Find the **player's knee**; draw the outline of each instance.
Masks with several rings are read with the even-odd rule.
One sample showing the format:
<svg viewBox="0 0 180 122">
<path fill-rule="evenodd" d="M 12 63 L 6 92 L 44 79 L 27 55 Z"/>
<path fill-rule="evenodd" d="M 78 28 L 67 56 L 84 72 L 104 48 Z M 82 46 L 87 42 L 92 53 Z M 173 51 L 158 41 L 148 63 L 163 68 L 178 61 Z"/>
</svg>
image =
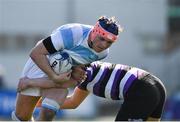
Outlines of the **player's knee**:
<svg viewBox="0 0 180 122">
<path fill-rule="evenodd" d="M 56 115 L 56 112 L 50 109 L 44 108 L 42 108 L 40 114 L 39 122 L 40 121 L 52 121 L 53 120 L 55 115 Z"/>
<path fill-rule="evenodd" d="M 46 108 L 52 110 L 56 112 L 59 110 L 60 106 L 60 104 L 56 101 L 52 99 L 46 98 L 42 101 L 42 105 L 40 105 L 44 108 Z"/>
</svg>

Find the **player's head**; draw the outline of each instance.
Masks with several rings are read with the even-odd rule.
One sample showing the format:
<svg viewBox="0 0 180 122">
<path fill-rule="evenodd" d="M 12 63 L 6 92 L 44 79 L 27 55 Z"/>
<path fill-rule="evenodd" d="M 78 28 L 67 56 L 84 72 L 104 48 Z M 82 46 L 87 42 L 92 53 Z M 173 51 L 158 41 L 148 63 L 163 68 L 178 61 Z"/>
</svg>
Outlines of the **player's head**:
<svg viewBox="0 0 180 122">
<path fill-rule="evenodd" d="M 122 29 L 119 24 L 118 25 L 114 17 L 108 18 L 104 16 L 103 16 L 99 18 L 92 30 L 90 36 L 91 43 L 91 47 L 97 52 L 100 52 L 104 50 L 110 46 L 113 42 L 117 41 L 118 36 L 120 31 L 122 31 Z M 103 41 L 109 42 L 108 43 L 108 44 L 100 43 Z M 98 45 L 102 45 L 102 46 L 97 47 Z M 103 45 L 104 44 L 104 47 Z"/>
<path fill-rule="evenodd" d="M 116 41 L 118 37 L 120 31 L 122 31 L 122 29 L 119 24 L 118 25 L 114 17 L 108 18 L 105 16 L 101 16 L 96 23 L 93 29 L 92 30 L 91 41 L 93 41 L 96 37 L 98 35 L 106 38 L 111 40 L 112 41 Z"/>
</svg>

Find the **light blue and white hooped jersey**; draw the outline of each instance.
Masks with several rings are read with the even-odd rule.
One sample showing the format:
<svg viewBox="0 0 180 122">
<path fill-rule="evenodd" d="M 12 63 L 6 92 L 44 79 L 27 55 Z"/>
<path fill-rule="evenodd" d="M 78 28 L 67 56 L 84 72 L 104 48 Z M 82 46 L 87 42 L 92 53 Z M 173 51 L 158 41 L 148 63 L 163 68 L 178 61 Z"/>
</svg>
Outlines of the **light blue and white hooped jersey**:
<svg viewBox="0 0 180 122">
<path fill-rule="evenodd" d="M 80 64 L 87 64 L 92 62 L 95 61 L 103 59 L 108 55 L 109 49 L 107 49 L 99 53 L 95 52 L 92 48 L 89 47 L 87 40 L 90 33 L 90 31 L 92 28 L 92 26 L 82 24 L 75 23 L 71 24 L 68 24 L 61 26 L 54 31 L 53 32 L 51 35 L 51 40 L 54 47 L 57 51 L 62 51 L 60 50 L 67 52 L 73 60 L 73 65 Z"/>
</svg>

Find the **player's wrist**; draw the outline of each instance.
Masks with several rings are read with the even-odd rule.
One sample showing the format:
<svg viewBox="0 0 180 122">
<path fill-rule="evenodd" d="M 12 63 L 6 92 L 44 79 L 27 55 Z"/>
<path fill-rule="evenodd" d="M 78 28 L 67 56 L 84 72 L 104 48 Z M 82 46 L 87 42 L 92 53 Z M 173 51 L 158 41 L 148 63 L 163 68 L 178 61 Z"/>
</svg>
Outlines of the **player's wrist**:
<svg viewBox="0 0 180 122">
<path fill-rule="evenodd" d="M 51 80 L 55 82 L 57 79 L 58 75 L 54 73 L 47 76 L 51 79 Z"/>
<path fill-rule="evenodd" d="M 65 81 L 62 76 L 62 79 L 60 76 L 55 74 L 56 75 L 52 75 L 51 79 L 53 82 L 58 84 L 61 83 L 65 82 Z"/>
</svg>

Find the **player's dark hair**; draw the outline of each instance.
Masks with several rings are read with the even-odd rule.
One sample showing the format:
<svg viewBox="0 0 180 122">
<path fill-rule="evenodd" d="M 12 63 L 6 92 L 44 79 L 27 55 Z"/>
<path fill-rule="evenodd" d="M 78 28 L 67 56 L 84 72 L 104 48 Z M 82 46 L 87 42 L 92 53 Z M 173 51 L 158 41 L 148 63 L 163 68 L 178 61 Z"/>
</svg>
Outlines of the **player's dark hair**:
<svg viewBox="0 0 180 122">
<path fill-rule="evenodd" d="M 106 16 L 102 16 L 98 19 L 100 26 L 101 24 L 101 28 L 102 27 L 107 31 L 115 35 L 118 35 L 119 31 L 119 26 L 116 21 L 114 17 L 108 18 Z"/>
</svg>

